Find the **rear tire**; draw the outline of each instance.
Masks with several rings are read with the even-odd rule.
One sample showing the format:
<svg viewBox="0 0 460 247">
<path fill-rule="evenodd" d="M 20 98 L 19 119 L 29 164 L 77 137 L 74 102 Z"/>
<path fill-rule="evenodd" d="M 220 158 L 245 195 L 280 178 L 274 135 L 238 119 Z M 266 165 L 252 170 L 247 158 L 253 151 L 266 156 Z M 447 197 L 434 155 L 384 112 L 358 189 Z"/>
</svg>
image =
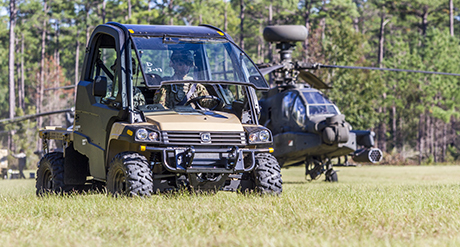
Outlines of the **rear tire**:
<svg viewBox="0 0 460 247">
<path fill-rule="evenodd" d="M 147 160 L 144 156 L 134 152 L 123 152 L 116 155 L 111 162 L 107 178 L 107 188 L 110 193 L 116 196 L 120 195 L 135 196 L 149 196 L 154 192 L 153 185 L 152 173 Z"/>
<path fill-rule="evenodd" d="M 279 164 L 277 160 L 273 155 L 266 153 L 260 153 L 255 156 L 256 163 L 255 168 L 253 172 L 254 176 L 255 188 L 256 192 L 263 194 L 269 194 L 278 195 L 282 193 L 282 186 L 281 169 Z"/>
<path fill-rule="evenodd" d="M 62 152 L 52 152 L 45 155 L 40 161 L 38 167 L 36 182 L 36 194 L 39 196 L 52 192 L 59 193 L 66 192 L 66 187 L 64 181 L 64 158 Z"/>
</svg>

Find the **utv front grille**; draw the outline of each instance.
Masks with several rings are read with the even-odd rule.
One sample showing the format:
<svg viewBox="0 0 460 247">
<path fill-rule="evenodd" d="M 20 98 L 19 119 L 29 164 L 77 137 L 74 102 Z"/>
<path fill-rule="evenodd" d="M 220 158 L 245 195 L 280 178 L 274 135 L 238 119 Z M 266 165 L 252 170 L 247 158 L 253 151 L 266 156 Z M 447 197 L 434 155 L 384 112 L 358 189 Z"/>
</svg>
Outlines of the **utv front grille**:
<svg viewBox="0 0 460 247">
<path fill-rule="evenodd" d="M 163 131 L 162 134 L 163 140 L 165 144 L 182 145 L 246 145 L 246 140 L 244 132 L 207 132 L 196 132 L 174 131 Z"/>
</svg>

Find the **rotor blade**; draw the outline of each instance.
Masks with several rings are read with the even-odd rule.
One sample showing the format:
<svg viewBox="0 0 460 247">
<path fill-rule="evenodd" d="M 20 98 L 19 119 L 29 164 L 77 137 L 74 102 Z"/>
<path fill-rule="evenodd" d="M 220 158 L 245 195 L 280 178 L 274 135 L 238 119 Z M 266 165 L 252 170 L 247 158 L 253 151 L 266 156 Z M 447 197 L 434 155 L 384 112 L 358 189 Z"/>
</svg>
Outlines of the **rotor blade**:
<svg viewBox="0 0 460 247">
<path fill-rule="evenodd" d="M 436 74 L 443 75 L 456 76 L 460 76 L 460 74 L 452 73 L 440 72 L 430 71 L 412 70 L 402 69 L 386 68 L 370 67 L 350 66 L 330 65 L 323 65 L 321 64 L 317 67 L 330 68 L 337 68 L 352 69 L 356 69 L 375 70 L 389 71 L 404 72 L 420 73 L 429 74 Z"/>
<path fill-rule="evenodd" d="M 284 67 L 284 65 L 280 64 L 282 65 L 277 65 L 269 67 L 263 68 L 259 68 L 259 70 L 263 76 L 264 75 L 269 74 L 271 72 L 280 68 Z"/>
<path fill-rule="evenodd" d="M 325 82 L 320 79 L 315 75 L 305 70 L 300 70 L 300 72 L 299 77 L 309 84 L 310 84 L 311 87 L 319 89 L 330 89 L 332 88 L 325 83 Z"/>
<path fill-rule="evenodd" d="M 42 90 L 46 91 L 51 90 L 66 89 L 71 89 L 76 87 L 76 85 L 71 85 L 69 86 L 65 86 L 50 88 L 46 88 Z"/>
<path fill-rule="evenodd" d="M 74 110 L 71 108 L 67 109 L 55 111 L 42 113 L 37 114 L 27 115 L 10 119 L 2 119 L 0 120 L 0 124 L 2 124 L 12 122 L 17 122 L 29 119 L 37 118 L 38 117 L 43 116 L 56 114 L 68 112 L 72 112 Z"/>
</svg>

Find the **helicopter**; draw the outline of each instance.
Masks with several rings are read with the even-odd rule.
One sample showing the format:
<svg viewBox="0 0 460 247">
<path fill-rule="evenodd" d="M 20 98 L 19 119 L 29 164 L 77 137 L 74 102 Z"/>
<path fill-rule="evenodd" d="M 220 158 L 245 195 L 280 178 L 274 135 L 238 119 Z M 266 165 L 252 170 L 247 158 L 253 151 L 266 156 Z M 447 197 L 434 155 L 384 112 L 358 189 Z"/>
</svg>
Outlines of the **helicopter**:
<svg viewBox="0 0 460 247">
<path fill-rule="evenodd" d="M 293 62 L 291 58 L 296 42 L 304 41 L 307 37 L 307 32 L 305 26 L 291 25 L 267 26 L 263 32 L 264 39 L 269 42 L 274 42 L 280 55 L 280 62 L 275 64 L 259 64 L 258 67 L 263 75 L 272 74 L 272 78 L 276 86 L 263 93 L 259 101 L 261 109 L 260 116 L 260 123 L 271 130 L 274 137 L 274 154 L 281 166 L 286 167 L 304 164 L 306 169 L 305 174 L 311 180 L 318 179 L 324 172 L 326 181 L 333 182 L 338 182 L 337 172 L 333 168 L 333 159 L 338 160 L 336 165 L 342 165 L 340 157 L 345 156 L 344 164 L 348 164 L 348 156 L 352 156 L 355 162 L 363 162 L 376 163 L 382 160 L 383 154 L 381 150 L 375 147 L 374 139 L 375 133 L 369 130 L 353 130 L 351 125 L 345 119 L 339 108 L 320 91 L 332 88 L 308 70 L 318 69 L 323 65 L 301 62 Z M 297 83 L 302 80 L 306 83 Z"/>
<path fill-rule="evenodd" d="M 258 68 L 264 76 L 270 74 L 275 86 L 263 93 L 259 101 L 260 113 L 259 122 L 272 131 L 274 148 L 274 155 L 282 167 L 305 165 L 305 174 L 308 180 L 318 179 L 321 175 L 325 174 L 325 181 L 334 182 L 338 181 L 337 173 L 332 166 L 348 166 L 348 156 L 352 157 L 354 162 L 375 163 L 382 161 L 383 152 L 375 146 L 374 138 L 375 132 L 368 130 L 354 130 L 336 105 L 324 95 L 321 90 L 331 89 L 326 83 L 309 71 L 324 68 L 355 69 L 419 73 L 455 76 L 460 76 L 460 74 L 443 72 L 390 68 L 333 65 L 292 61 L 292 53 L 295 47 L 295 42 L 304 42 L 308 36 L 306 26 L 296 25 L 265 26 L 263 33 L 264 40 L 275 43 L 280 55 L 280 62 L 258 64 Z M 341 164 L 341 157 L 345 157 L 345 161 Z M 333 164 L 333 160 L 337 160 L 337 164 Z"/>
</svg>

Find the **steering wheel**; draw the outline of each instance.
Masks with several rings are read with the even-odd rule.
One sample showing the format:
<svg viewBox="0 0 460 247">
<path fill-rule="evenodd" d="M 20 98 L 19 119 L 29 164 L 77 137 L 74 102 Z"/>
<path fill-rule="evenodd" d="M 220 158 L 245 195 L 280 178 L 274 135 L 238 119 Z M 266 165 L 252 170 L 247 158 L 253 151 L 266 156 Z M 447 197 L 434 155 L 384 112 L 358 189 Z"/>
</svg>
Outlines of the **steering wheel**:
<svg viewBox="0 0 460 247">
<path fill-rule="evenodd" d="M 223 103 L 223 100 L 218 97 L 211 95 L 202 95 L 204 96 L 200 96 L 193 98 L 189 99 L 184 105 L 187 106 L 193 103 L 194 104 L 200 108 L 202 110 L 206 109 L 213 110 L 217 108 L 222 107 Z M 202 99 L 207 99 L 216 101 L 217 103 L 211 108 L 204 107 L 200 105 L 199 101 L 204 100 Z"/>
<path fill-rule="evenodd" d="M 148 85 L 146 86 L 154 86 L 161 85 L 161 81 L 164 79 L 159 75 L 154 73 L 146 73 L 147 80 L 146 84 Z"/>
</svg>

